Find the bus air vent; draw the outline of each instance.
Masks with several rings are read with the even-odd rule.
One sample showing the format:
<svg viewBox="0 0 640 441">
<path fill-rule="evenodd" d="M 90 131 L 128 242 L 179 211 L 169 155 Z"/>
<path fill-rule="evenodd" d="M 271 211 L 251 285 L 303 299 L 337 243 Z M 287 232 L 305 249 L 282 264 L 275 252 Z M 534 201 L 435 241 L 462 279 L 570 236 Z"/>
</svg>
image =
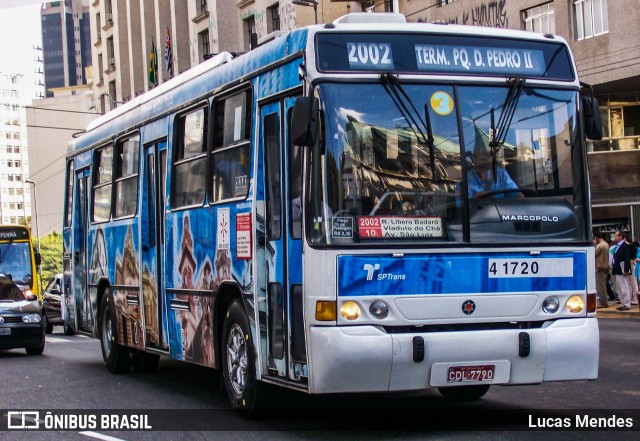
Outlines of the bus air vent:
<svg viewBox="0 0 640 441">
<path fill-rule="evenodd" d="M 540 233 L 542 230 L 542 226 L 541 222 L 530 222 L 516 221 L 518 222 L 513 222 L 514 228 L 516 232 L 521 233 Z"/>
</svg>

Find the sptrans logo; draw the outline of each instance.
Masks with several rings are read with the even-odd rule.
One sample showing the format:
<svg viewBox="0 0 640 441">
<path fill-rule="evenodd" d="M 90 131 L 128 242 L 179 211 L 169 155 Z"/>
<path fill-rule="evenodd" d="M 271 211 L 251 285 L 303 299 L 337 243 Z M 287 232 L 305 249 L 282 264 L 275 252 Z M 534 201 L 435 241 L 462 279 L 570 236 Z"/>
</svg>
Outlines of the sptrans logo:
<svg viewBox="0 0 640 441">
<path fill-rule="evenodd" d="M 392 280 L 406 280 L 406 274 L 381 273 L 376 274 L 380 269 L 380 264 L 364 264 L 363 269 L 365 271 L 367 271 L 367 275 L 366 280 L 369 281 L 375 280 L 379 281 Z"/>
</svg>

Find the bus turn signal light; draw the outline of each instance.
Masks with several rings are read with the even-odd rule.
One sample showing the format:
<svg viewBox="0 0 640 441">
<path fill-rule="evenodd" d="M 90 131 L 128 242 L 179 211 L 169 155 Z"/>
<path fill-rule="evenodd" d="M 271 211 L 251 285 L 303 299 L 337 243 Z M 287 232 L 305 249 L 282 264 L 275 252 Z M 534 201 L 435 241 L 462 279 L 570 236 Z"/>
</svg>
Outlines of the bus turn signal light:
<svg viewBox="0 0 640 441">
<path fill-rule="evenodd" d="M 336 321 L 337 317 L 337 310 L 335 301 L 317 301 L 316 306 L 316 320 L 321 321 Z"/>
<path fill-rule="evenodd" d="M 597 302 L 597 298 L 595 293 L 593 293 L 587 295 L 587 313 L 591 313 L 596 312 Z"/>
</svg>

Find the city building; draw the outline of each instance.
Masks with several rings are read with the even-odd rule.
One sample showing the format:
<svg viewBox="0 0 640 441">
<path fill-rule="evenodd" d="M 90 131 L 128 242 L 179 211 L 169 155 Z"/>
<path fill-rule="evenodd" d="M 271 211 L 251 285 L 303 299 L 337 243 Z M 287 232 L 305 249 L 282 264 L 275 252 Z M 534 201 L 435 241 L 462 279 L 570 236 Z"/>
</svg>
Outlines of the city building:
<svg viewBox="0 0 640 441">
<path fill-rule="evenodd" d="M 33 210 L 32 226 L 37 224 L 39 235 L 45 236 L 52 232 L 62 232 L 62 225 L 64 202 L 65 159 L 68 145 L 73 136 L 82 133 L 91 121 L 100 115 L 94 108 L 93 96 L 90 84 L 51 89 L 55 95 L 51 98 L 35 100 L 26 108 L 26 117 L 28 122 L 27 133 L 29 141 L 28 163 L 29 167 L 29 179 L 33 188 L 31 198 Z M 86 75 L 90 78 L 91 74 L 88 67 Z"/>
<path fill-rule="evenodd" d="M 29 174 L 29 167 L 27 143 L 27 129 L 23 91 L 23 75 L 4 74 L 0 73 L 0 224 L 26 224 L 31 214 L 30 186 L 27 181 Z"/>
<path fill-rule="evenodd" d="M 351 3 L 323 0 L 314 5 L 314 1 L 300 0 L 245 0 L 234 2 L 223 0 L 94 0 L 90 6 L 91 39 L 93 47 L 94 73 L 93 88 L 96 99 L 96 109 L 104 113 L 185 71 L 222 51 L 239 53 L 249 50 L 253 44 L 264 41 L 271 34 L 315 23 L 316 15 L 319 23 L 330 22 L 349 11 Z"/>
<path fill-rule="evenodd" d="M 41 10 L 41 21 L 44 64 L 44 79 L 47 98 L 53 96 L 51 89 L 56 88 L 86 84 L 85 68 L 91 65 L 91 57 L 89 11 L 89 0 L 65 0 L 44 3 Z"/>
</svg>

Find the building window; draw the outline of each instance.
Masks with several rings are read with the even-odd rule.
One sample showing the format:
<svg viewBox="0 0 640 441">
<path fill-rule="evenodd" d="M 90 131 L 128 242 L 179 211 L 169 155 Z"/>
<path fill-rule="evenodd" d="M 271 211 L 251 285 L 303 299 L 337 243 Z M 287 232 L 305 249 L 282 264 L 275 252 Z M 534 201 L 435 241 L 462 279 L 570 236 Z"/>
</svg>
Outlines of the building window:
<svg viewBox="0 0 640 441">
<path fill-rule="evenodd" d="M 101 20 L 100 13 L 97 13 L 95 17 L 96 25 L 96 42 L 100 42 L 101 40 Z"/>
<path fill-rule="evenodd" d="M 545 34 L 555 34 L 555 17 L 553 5 L 551 2 L 543 5 L 528 9 L 523 12 L 523 16 L 525 24 L 525 30 L 527 31 Z"/>
<path fill-rule="evenodd" d="M 574 7 L 575 19 L 576 39 L 581 40 L 602 34 L 608 33 L 608 15 L 607 0 L 575 0 Z"/>
<path fill-rule="evenodd" d="M 199 50 L 203 60 L 205 60 L 210 57 L 211 52 L 210 47 L 209 32 L 210 31 L 206 30 L 198 34 Z"/>
<path fill-rule="evenodd" d="M 208 12 L 208 9 L 207 0 L 200 0 L 200 14 L 204 14 Z"/>
<path fill-rule="evenodd" d="M 245 42 L 244 46 L 245 50 L 252 50 L 252 37 L 255 32 L 256 34 L 255 20 L 255 16 L 251 15 L 243 20 L 243 25 L 245 38 Z"/>
<path fill-rule="evenodd" d="M 280 22 L 279 3 L 275 3 L 275 4 L 267 8 L 267 24 L 269 33 L 280 30 Z"/>
<path fill-rule="evenodd" d="M 637 103 L 623 103 L 622 105 L 618 105 L 606 107 L 600 107 L 603 129 L 603 139 L 600 141 L 590 141 L 592 151 L 621 150 L 634 150 L 640 148 L 640 105 Z"/>
<path fill-rule="evenodd" d="M 107 40 L 107 49 L 108 65 L 108 69 L 114 69 L 115 67 L 115 59 L 114 46 L 113 37 L 109 37 Z"/>
<path fill-rule="evenodd" d="M 108 24 L 112 24 L 113 22 L 112 5 L 112 1 L 110 0 L 106 0 L 106 4 L 105 8 L 107 16 L 107 22 Z"/>
<path fill-rule="evenodd" d="M 440 7 L 450 4 L 456 1 L 457 0 L 438 0 L 438 3 Z"/>
</svg>

